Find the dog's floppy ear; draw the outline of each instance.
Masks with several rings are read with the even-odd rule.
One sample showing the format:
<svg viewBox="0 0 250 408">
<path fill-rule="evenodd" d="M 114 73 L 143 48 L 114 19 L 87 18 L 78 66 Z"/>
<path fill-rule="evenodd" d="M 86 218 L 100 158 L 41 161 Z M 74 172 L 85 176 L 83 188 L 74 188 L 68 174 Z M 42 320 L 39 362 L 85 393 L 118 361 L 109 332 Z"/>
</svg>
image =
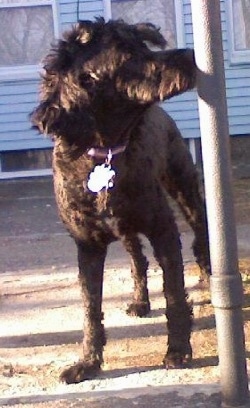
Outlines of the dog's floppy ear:
<svg viewBox="0 0 250 408">
<path fill-rule="evenodd" d="M 35 110 L 31 113 L 30 118 L 34 128 L 37 128 L 41 133 L 55 137 L 65 137 L 66 139 L 70 135 L 71 140 L 68 143 L 77 145 L 79 140 L 85 141 L 87 144 L 92 136 L 94 125 L 94 121 L 92 113 L 89 111 L 89 107 L 84 92 L 82 96 L 79 92 L 78 104 L 76 104 L 71 100 L 78 96 L 74 94 L 74 88 L 72 91 L 72 95 L 70 95 L 71 90 L 70 87 L 64 87 L 64 82 L 70 82 L 68 78 L 59 79 L 58 88 L 55 87 L 53 93 L 45 79 L 43 84 L 41 101 Z"/>
<path fill-rule="evenodd" d="M 76 158 L 80 156 L 85 149 L 93 144 L 93 138 L 95 126 L 95 122 L 91 112 L 87 107 L 81 111 L 77 107 L 68 111 L 60 106 L 53 104 L 52 99 L 40 103 L 38 107 L 31 114 L 31 120 L 34 128 L 38 129 L 41 133 L 49 135 L 55 140 L 59 137 L 65 143 L 64 148 L 65 152 Z"/>
<path fill-rule="evenodd" d="M 31 113 L 30 118 L 31 121 L 33 125 L 33 127 L 38 129 L 40 133 L 47 135 L 55 135 L 59 129 L 57 125 L 59 123 L 60 113 L 60 108 L 57 106 L 53 106 L 53 102 L 51 105 L 50 101 L 44 101 L 46 102 L 41 102 L 37 108 Z"/>
<path fill-rule="evenodd" d="M 92 41 L 98 31 L 99 26 L 105 23 L 100 18 L 97 22 L 85 21 L 80 22 L 73 27 L 72 30 L 64 34 L 63 39 L 58 42 L 44 60 L 44 71 L 42 78 L 40 92 L 40 103 L 30 115 L 30 119 L 34 127 L 38 129 L 41 133 L 54 137 L 62 137 L 66 139 L 70 136 L 69 144 L 79 145 L 88 144 L 93 136 L 94 121 L 93 116 L 89 109 L 89 98 L 87 90 L 81 86 L 77 72 L 78 58 L 83 64 L 82 59 L 84 55 L 83 49 L 88 43 Z"/>
<path fill-rule="evenodd" d="M 31 115 L 31 120 L 34 126 L 42 133 L 55 136 L 61 135 L 68 122 L 73 126 L 72 117 L 76 111 L 80 111 L 82 106 L 88 105 L 88 95 L 85 89 L 80 86 L 74 67 L 78 59 L 78 55 L 82 55 L 82 44 L 85 44 L 92 39 L 94 28 L 93 30 L 94 23 L 90 21 L 84 21 L 77 24 L 73 27 L 71 31 L 67 32 L 63 35 L 63 40 L 59 40 L 55 46 L 51 50 L 44 60 L 44 70 L 42 76 L 40 91 L 40 103 Z"/>
<path fill-rule="evenodd" d="M 73 144 L 77 146 L 80 139 L 88 144 L 93 132 L 94 122 L 93 117 L 88 107 L 88 96 L 85 90 L 79 87 L 75 84 L 74 79 L 71 74 L 63 74 L 59 72 L 45 72 L 42 83 L 41 90 L 41 101 L 35 110 L 31 113 L 30 118 L 34 128 L 36 128 L 42 133 L 54 137 L 64 137 L 66 140 L 70 134 L 69 144 Z"/>
</svg>

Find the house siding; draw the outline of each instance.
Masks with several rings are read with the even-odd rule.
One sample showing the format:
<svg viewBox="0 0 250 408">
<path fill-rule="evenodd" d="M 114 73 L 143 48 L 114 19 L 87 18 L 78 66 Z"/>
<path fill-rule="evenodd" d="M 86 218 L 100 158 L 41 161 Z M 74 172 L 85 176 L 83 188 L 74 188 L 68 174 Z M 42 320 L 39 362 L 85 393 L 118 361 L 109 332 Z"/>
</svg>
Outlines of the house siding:
<svg viewBox="0 0 250 408">
<path fill-rule="evenodd" d="M 39 74 L 37 74 L 37 78 L 11 81 L 5 80 L 0 82 L 0 151 L 32 149 L 35 148 L 44 148 L 52 146 L 51 141 L 39 135 L 36 131 L 32 129 L 29 120 L 29 113 L 33 110 L 36 105 L 38 100 Z M 250 134 L 249 126 L 250 124 L 250 65 L 231 64 L 230 59 L 230 53 L 228 37 L 228 29 L 226 3 L 227 0 L 221 0 L 221 11 L 223 42 L 225 62 L 226 92 L 227 96 L 229 120 L 229 129 L 231 135 L 239 135 Z M 195 91 L 191 91 L 167 101 L 163 105 L 166 110 L 176 121 L 184 137 L 189 138 L 195 138 L 200 136 L 197 96 Z M 77 0 L 60 0 L 58 6 L 60 31 L 62 32 L 68 29 L 71 25 L 77 21 Z M 103 15 L 104 9 L 102 0 L 88 0 L 80 2 L 79 11 L 79 18 L 92 20 L 97 16 Z M 183 0 L 183 14 L 185 46 L 189 47 L 193 47 L 193 40 L 191 10 L 190 0 Z"/>
<path fill-rule="evenodd" d="M 61 29 L 62 33 L 65 29 L 68 29 L 71 25 L 77 21 L 77 0 L 60 0 L 60 19 Z M 93 20 L 95 17 L 103 15 L 103 0 L 88 0 L 86 1 L 81 1 L 79 5 L 79 19 L 86 20 Z"/>
<path fill-rule="evenodd" d="M 37 101 L 38 89 L 38 80 L 21 80 L 17 81 L 5 81 L 0 83 L 0 151 L 17 150 L 48 147 L 52 143 L 47 139 L 43 138 L 35 131 L 31 127 L 29 119 L 29 114 L 34 108 Z"/>
</svg>

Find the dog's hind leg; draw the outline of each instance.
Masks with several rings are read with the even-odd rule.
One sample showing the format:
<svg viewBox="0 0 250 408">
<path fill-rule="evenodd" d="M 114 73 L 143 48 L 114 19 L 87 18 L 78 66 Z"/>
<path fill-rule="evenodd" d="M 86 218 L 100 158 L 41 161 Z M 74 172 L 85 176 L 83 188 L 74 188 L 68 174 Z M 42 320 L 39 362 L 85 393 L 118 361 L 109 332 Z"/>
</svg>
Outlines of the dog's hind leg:
<svg viewBox="0 0 250 408">
<path fill-rule="evenodd" d="M 167 191 L 178 204 L 188 223 L 191 227 L 195 236 L 193 243 L 193 251 L 200 269 L 200 281 L 207 281 L 211 273 L 210 268 L 209 243 L 205 204 L 200 191 L 199 177 L 191 156 L 178 130 L 177 129 L 173 141 L 169 145 L 170 152 L 167 167 L 167 176 L 165 180 L 165 186 Z"/>
<path fill-rule="evenodd" d="M 175 221 L 169 209 L 165 208 L 165 214 L 158 212 L 159 216 L 155 220 L 155 224 L 148 237 L 153 248 L 155 257 L 163 271 L 163 289 L 167 304 L 166 311 L 168 334 L 168 348 L 163 362 L 167 368 L 179 368 L 183 367 L 191 361 L 192 357 L 192 351 L 190 343 L 191 330 L 192 326 L 192 307 L 188 304 L 184 284 L 183 263 L 179 235 Z M 166 211 L 170 212 L 167 215 Z"/>
<path fill-rule="evenodd" d="M 87 246 L 81 243 L 77 243 L 79 271 L 79 281 L 81 286 L 83 303 L 84 316 L 83 333 L 84 331 L 83 346 L 83 359 L 69 368 L 64 370 L 60 377 L 62 381 L 69 383 L 78 383 L 84 380 L 93 378 L 99 373 L 101 365 L 103 361 L 103 348 L 106 342 L 104 328 L 102 321 L 103 320 L 102 305 L 103 277 L 104 263 L 106 255 L 106 248 L 101 248 L 98 246 Z"/>
<path fill-rule="evenodd" d="M 142 246 L 139 238 L 136 234 L 127 236 L 122 241 L 125 248 L 131 257 L 131 273 L 134 283 L 133 302 L 129 306 L 127 310 L 127 314 L 131 316 L 136 316 L 141 317 L 145 316 L 149 313 L 150 309 L 150 305 L 147 284 L 147 276 L 148 262 L 142 251 Z"/>
</svg>

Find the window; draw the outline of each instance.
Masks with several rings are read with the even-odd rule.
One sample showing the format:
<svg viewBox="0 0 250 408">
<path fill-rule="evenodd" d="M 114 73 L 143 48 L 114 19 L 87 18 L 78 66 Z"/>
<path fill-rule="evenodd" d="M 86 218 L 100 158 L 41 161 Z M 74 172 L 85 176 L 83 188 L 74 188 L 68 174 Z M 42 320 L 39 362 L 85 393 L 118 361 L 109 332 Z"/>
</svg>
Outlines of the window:
<svg viewBox="0 0 250 408">
<path fill-rule="evenodd" d="M 230 37 L 230 59 L 232 63 L 250 63 L 250 0 L 228 0 L 228 33 Z"/>
<path fill-rule="evenodd" d="M 54 38 L 58 36 L 58 29 L 56 11 L 56 1 L 52 0 L 0 0 L 0 79 L 9 79 L 33 77 L 37 74 L 39 65 L 49 49 Z"/>
<path fill-rule="evenodd" d="M 171 48 L 180 47 L 184 45 L 183 25 L 182 2 L 181 0 L 105 0 L 104 6 L 106 2 L 106 18 L 111 18 L 116 19 L 121 18 L 127 22 L 132 24 L 140 22 L 150 22 L 161 28 L 161 31 L 168 43 L 168 47 Z"/>
</svg>

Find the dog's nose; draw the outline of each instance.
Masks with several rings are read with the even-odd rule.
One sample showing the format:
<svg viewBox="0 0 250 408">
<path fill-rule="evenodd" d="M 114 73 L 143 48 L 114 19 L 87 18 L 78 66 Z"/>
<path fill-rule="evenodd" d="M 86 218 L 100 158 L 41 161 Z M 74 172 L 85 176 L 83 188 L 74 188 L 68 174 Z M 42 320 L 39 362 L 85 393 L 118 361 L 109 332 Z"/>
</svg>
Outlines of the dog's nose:
<svg viewBox="0 0 250 408">
<path fill-rule="evenodd" d="M 194 50 L 192 49 L 187 48 L 186 51 L 186 56 L 192 60 L 194 60 Z"/>
<path fill-rule="evenodd" d="M 184 49 L 179 49 L 175 50 L 177 51 L 176 55 L 181 58 L 184 58 L 185 61 L 190 64 L 195 65 L 195 57 L 194 50 L 192 49 L 186 48 L 182 48 Z"/>
<path fill-rule="evenodd" d="M 192 49 L 186 49 L 185 52 L 187 58 L 191 63 L 195 64 L 195 57 L 194 50 Z"/>
<path fill-rule="evenodd" d="M 192 72 L 192 75 L 196 73 L 196 67 L 197 69 L 195 58 L 195 54 L 193 49 L 188 49 L 180 49 L 178 53 L 178 54 L 181 59 L 181 60 L 185 67 L 190 69 L 190 72 Z"/>
<path fill-rule="evenodd" d="M 182 48 L 184 49 L 179 49 L 173 50 L 172 58 L 173 56 L 174 58 L 175 63 L 178 59 L 178 61 L 189 65 L 190 66 L 196 66 L 194 50 L 192 49 L 186 48 Z"/>
</svg>

